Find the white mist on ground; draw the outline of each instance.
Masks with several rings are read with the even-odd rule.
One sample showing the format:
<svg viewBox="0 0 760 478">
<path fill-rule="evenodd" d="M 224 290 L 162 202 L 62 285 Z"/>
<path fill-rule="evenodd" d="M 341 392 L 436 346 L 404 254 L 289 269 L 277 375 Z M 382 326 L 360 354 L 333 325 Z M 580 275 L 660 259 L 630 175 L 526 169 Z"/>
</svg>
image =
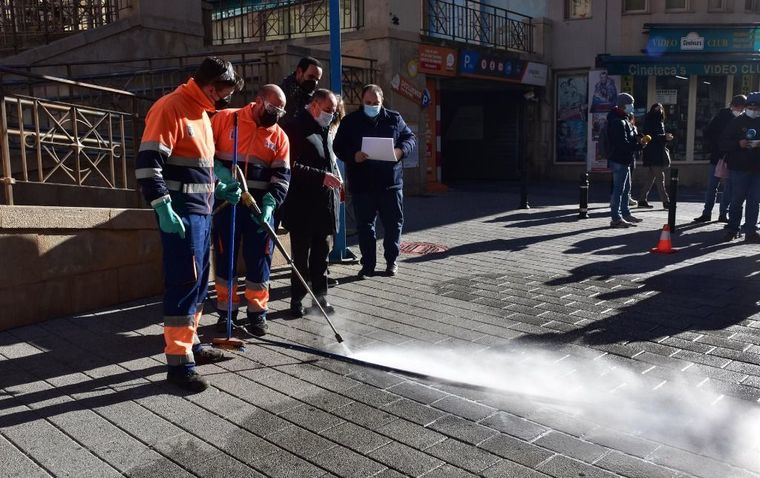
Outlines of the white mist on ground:
<svg viewBox="0 0 760 478">
<path fill-rule="evenodd" d="M 476 352 L 436 348 L 423 349 L 398 346 L 362 350 L 355 353 L 353 358 L 367 362 L 493 390 L 495 394 L 520 395 L 524 400 L 539 403 L 541 408 L 552 409 L 603 426 L 756 470 L 760 470 L 760 408 L 744 401 L 727 398 L 710 390 L 709 380 L 682 371 L 679 375 L 655 377 L 629 370 L 602 357 L 597 359 L 580 359 L 550 351 L 525 347 L 503 352 L 480 351 Z"/>
</svg>

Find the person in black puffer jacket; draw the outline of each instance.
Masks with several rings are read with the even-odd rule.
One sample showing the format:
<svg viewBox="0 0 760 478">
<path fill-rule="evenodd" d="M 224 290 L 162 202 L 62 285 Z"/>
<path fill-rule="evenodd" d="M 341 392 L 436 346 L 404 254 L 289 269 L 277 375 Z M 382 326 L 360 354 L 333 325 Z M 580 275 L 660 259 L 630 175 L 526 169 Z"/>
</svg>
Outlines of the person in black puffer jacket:
<svg viewBox="0 0 760 478">
<path fill-rule="evenodd" d="M 705 202 L 702 214 L 693 220 L 696 222 L 711 222 L 711 214 L 717 198 L 718 186 L 723 182 L 723 193 L 719 208 L 719 222 L 728 222 L 727 215 L 731 200 L 730 182 L 727 178 L 722 180 L 715 176 L 716 168 L 719 161 L 725 158 L 725 154 L 720 148 L 720 139 L 723 132 L 731 121 L 743 113 L 746 103 L 747 97 L 743 95 L 738 95 L 733 98 L 729 107 L 720 110 L 703 131 L 703 136 L 706 148 L 710 151 L 710 164 L 707 190 L 705 194 Z"/>
<path fill-rule="evenodd" d="M 651 141 L 643 151 L 643 165 L 646 169 L 646 176 L 644 180 L 639 202 L 639 208 L 654 208 L 648 202 L 648 196 L 652 186 L 656 184 L 660 198 L 666 210 L 669 206 L 669 199 L 664 185 L 665 172 L 670 166 L 670 156 L 666 143 L 673 139 L 673 135 L 665 131 L 664 122 L 664 109 L 662 104 L 656 103 L 650 109 L 645 118 L 642 133 L 651 137 Z"/>
<path fill-rule="evenodd" d="M 291 185 L 282 209 L 283 226 L 289 231 L 293 260 L 296 267 L 311 284 L 314 293 L 323 309 L 330 314 L 335 311 L 327 301 L 327 265 L 329 249 L 328 237 L 336 232 L 339 195 L 335 193 L 343 186 L 333 158 L 332 137 L 328 131 L 337 109 L 337 97 L 328 89 L 317 89 L 305 110 L 283 126 L 290 140 L 291 168 Z M 302 317 L 306 312 L 302 302 L 307 292 L 296 276 L 292 273 L 290 313 L 296 317 Z"/>
<path fill-rule="evenodd" d="M 726 158 L 730 172 L 729 179 L 731 183 L 732 198 L 728 216 L 729 221 L 725 228 L 727 232 L 725 240 L 730 241 L 738 237 L 742 214 L 742 205 L 746 200 L 746 213 L 744 229 L 746 234 L 745 241 L 752 243 L 760 243 L 760 236 L 757 231 L 758 214 L 760 213 L 760 91 L 748 94 L 745 112 L 732 120 L 723 132 L 720 143 L 721 150 L 726 153 Z"/>
</svg>

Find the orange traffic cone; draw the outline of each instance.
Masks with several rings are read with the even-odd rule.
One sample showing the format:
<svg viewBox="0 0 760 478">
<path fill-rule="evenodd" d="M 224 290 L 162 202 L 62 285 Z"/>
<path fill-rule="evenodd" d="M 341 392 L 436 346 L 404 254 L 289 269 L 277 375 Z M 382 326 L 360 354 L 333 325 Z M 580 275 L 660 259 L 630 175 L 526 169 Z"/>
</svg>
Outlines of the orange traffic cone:
<svg viewBox="0 0 760 478">
<path fill-rule="evenodd" d="M 669 224 L 668 226 L 667 224 L 663 227 L 657 247 L 651 249 L 650 252 L 655 253 L 664 254 L 668 254 L 673 253 L 678 251 L 672 247 L 671 237 Z"/>
</svg>

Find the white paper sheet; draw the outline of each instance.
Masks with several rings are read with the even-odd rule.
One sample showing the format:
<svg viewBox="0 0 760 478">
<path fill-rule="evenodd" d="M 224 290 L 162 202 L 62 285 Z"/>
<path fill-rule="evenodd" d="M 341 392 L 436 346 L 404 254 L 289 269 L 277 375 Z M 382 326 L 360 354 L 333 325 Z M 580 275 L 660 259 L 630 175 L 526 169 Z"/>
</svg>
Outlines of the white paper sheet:
<svg viewBox="0 0 760 478">
<path fill-rule="evenodd" d="M 363 137 L 361 151 L 367 154 L 371 160 L 377 160 L 397 162 L 394 150 L 394 138 Z"/>
</svg>

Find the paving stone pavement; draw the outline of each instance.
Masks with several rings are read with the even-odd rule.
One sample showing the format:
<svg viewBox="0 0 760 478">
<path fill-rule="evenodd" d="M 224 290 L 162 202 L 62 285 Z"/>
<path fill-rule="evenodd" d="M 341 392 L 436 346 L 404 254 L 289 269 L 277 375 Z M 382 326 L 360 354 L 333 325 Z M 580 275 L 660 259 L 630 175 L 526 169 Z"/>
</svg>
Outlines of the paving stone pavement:
<svg viewBox="0 0 760 478">
<path fill-rule="evenodd" d="M 273 276 L 269 342 L 252 339 L 244 352 L 233 352 L 229 361 L 200 368 L 213 387 L 198 395 L 179 394 L 165 383 L 158 299 L 0 333 L 0 476 L 261 477 L 614 477 L 649 478 L 672 477 L 760 477 L 760 308 L 758 301 L 760 246 L 740 243 L 720 244 L 720 224 L 693 225 L 688 222 L 700 212 L 697 202 L 679 204 L 679 222 L 686 226 L 674 239 L 677 255 L 650 255 L 667 215 L 663 210 L 636 211 L 646 222 L 630 230 L 610 230 L 604 204 L 593 203 L 590 219 L 578 221 L 573 188 L 538 186 L 531 192 L 532 210 L 517 210 L 514 186 L 481 185 L 455 189 L 439 197 L 407 197 L 404 241 L 431 242 L 449 247 L 444 253 L 401 256 L 399 276 L 356 280 L 357 266 L 331 265 L 331 273 L 342 283 L 329 294 L 338 311 L 335 321 L 355 357 L 397 366 L 442 379 L 379 370 L 283 346 L 287 342 L 338 352 L 330 330 L 318 315 L 296 320 L 287 318 L 289 274 L 282 270 Z M 216 317 L 210 304 L 202 321 L 202 336 L 211 338 Z"/>
</svg>

